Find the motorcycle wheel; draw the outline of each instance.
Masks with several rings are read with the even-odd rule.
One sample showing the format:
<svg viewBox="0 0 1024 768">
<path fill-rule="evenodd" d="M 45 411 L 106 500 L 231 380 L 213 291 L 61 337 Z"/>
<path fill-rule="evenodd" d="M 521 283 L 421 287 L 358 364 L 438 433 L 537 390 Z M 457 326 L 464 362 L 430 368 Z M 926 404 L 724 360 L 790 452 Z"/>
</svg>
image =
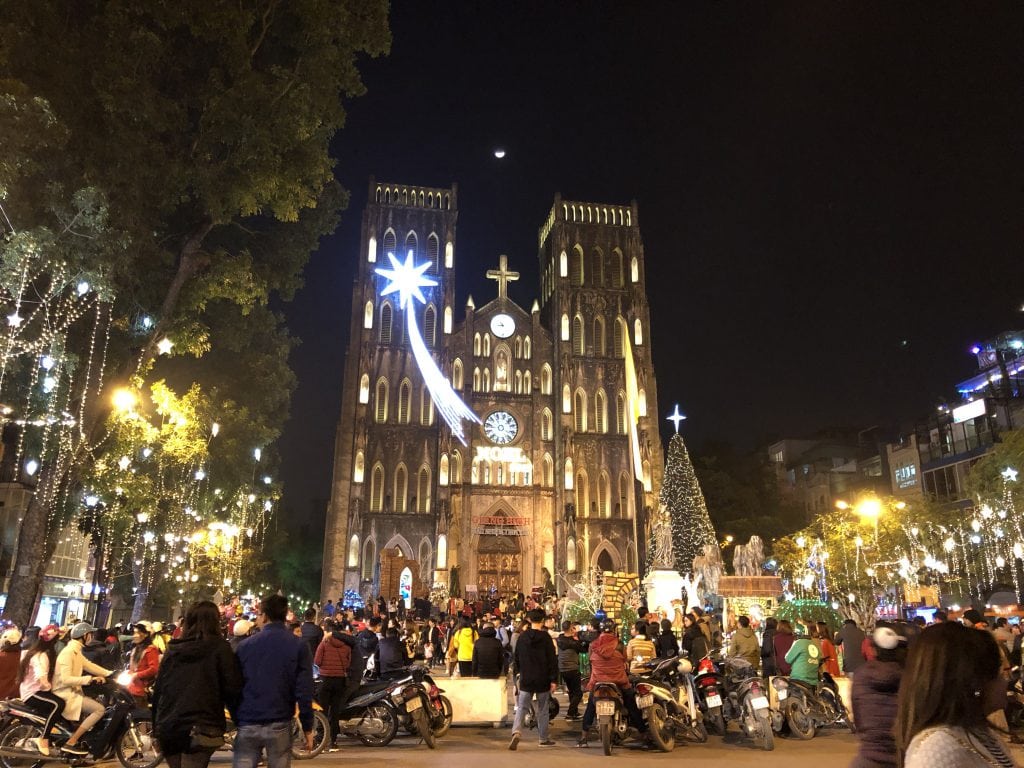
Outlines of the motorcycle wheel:
<svg viewBox="0 0 1024 768">
<path fill-rule="evenodd" d="M 300 760 L 311 759 L 321 754 L 328 745 L 330 738 L 330 725 L 326 714 L 314 709 L 313 716 L 313 747 L 312 751 L 307 751 L 305 737 L 297 720 L 293 720 L 293 740 L 291 750 L 292 758 Z"/>
<path fill-rule="evenodd" d="M 116 742 L 114 751 L 119 762 L 125 768 L 153 768 L 161 762 L 163 757 L 152 732 L 152 722 L 148 720 L 132 720 L 122 732 Z"/>
<path fill-rule="evenodd" d="M 811 739 L 815 736 L 816 730 L 815 722 L 808 709 L 806 703 L 801 700 L 795 700 L 790 706 L 786 718 L 791 731 L 799 738 L 805 740 Z"/>
<path fill-rule="evenodd" d="M 708 709 L 708 719 L 710 726 L 710 730 L 716 734 L 724 737 L 726 732 L 726 726 L 723 713 L 721 707 L 712 707 Z"/>
<path fill-rule="evenodd" d="M 698 743 L 706 743 L 709 737 L 707 729 L 702 719 L 698 719 L 690 724 L 690 732 L 694 740 Z M 697 718 L 700 718 L 699 713 Z"/>
<path fill-rule="evenodd" d="M 366 746 L 384 747 L 394 739 L 398 729 L 398 720 L 394 710 L 384 704 L 367 708 L 363 718 L 376 718 L 381 720 L 384 726 L 384 733 L 380 735 L 368 734 L 361 734 L 357 737 Z"/>
<path fill-rule="evenodd" d="M 447 734 L 452 723 L 453 717 L 453 709 L 451 701 L 443 695 L 439 697 L 441 709 L 432 719 L 434 738 L 440 738 Z"/>
<path fill-rule="evenodd" d="M 600 723 L 600 734 L 604 755 L 609 756 L 611 755 L 612 740 L 612 725 L 610 720 Z"/>
<path fill-rule="evenodd" d="M 648 732 L 654 745 L 662 752 L 672 752 L 675 747 L 675 737 L 672 728 L 666 724 L 666 713 L 662 704 L 656 702 L 646 711 L 646 718 L 648 726 Z"/>
<path fill-rule="evenodd" d="M 767 712 L 761 711 L 756 714 L 758 726 L 758 742 L 760 747 L 765 751 L 774 751 L 774 736 L 770 717 Z"/>
<path fill-rule="evenodd" d="M 41 737 L 42 733 L 41 729 L 29 724 L 17 722 L 0 733 L 0 748 L 7 748 L 32 750 L 32 746 L 27 744 L 29 739 Z M 44 760 L 34 760 L 30 757 L 19 758 L 0 755 L 0 763 L 5 768 L 37 768 L 44 764 Z"/>
<path fill-rule="evenodd" d="M 536 727 L 536 720 L 534 706 L 531 700 L 524 714 L 524 727 L 531 730 Z"/>
<path fill-rule="evenodd" d="M 429 749 L 436 749 L 436 744 L 435 736 L 430 724 L 430 718 L 425 710 L 421 708 L 414 714 L 413 718 L 416 723 L 420 736 Z"/>
</svg>

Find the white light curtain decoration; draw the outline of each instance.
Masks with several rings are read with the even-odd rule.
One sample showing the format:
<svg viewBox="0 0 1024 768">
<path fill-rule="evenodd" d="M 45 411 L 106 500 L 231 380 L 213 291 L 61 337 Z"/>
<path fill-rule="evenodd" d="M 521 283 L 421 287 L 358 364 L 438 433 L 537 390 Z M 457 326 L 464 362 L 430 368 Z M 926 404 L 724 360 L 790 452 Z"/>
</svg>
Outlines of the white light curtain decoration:
<svg viewBox="0 0 1024 768">
<path fill-rule="evenodd" d="M 423 273 L 432 266 L 430 261 L 415 266 L 413 254 L 410 250 L 404 263 L 398 261 L 392 253 L 387 254 L 393 268 L 378 268 L 374 271 L 389 281 L 381 296 L 396 292 L 399 296 L 399 305 L 405 312 L 407 331 L 414 357 L 434 403 L 454 435 L 464 445 L 468 445 L 463 428 L 463 420 L 480 423 L 479 417 L 460 399 L 436 365 L 424 342 L 417 323 L 417 313 L 411 299 L 415 297 L 421 304 L 427 302 L 420 288 L 438 285 L 435 280 L 424 277 Z"/>
</svg>

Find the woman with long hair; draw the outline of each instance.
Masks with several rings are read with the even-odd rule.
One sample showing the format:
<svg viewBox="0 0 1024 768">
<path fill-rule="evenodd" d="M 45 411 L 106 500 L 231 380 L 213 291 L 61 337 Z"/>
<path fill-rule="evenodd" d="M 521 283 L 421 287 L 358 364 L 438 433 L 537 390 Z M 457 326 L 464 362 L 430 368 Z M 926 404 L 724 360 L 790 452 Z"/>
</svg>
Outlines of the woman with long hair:
<svg viewBox="0 0 1024 768">
<path fill-rule="evenodd" d="M 788 677 L 791 673 L 791 664 L 786 661 L 786 656 L 796 640 L 791 623 L 787 620 L 783 619 L 778 621 L 775 633 L 773 637 L 773 642 L 777 674 Z"/>
<path fill-rule="evenodd" d="M 54 671 L 56 667 L 57 652 L 56 645 L 60 635 L 60 629 L 55 625 L 49 625 L 40 630 L 36 639 L 22 657 L 19 672 L 19 693 L 22 700 L 31 699 L 40 713 L 47 713 L 41 737 L 31 740 L 41 754 L 46 756 L 50 755 L 48 736 L 56 720 L 64 710 L 65 700 L 52 692 Z"/>
<path fill-rule="evenodd" d="M 1017 765 L 990 727 L 986 718 L 990 713 L 1003 709 L 1006 704 L 1007 681 L 1002 672 L 1002 658 L 995 639 L 987 631 L 966 627 L 958 623 L 946 622 L 926 628 L 910 648 L 899 691 L 899 702 L 894 730 L 896 745 L 902 754 L 905 768 L 964 768 L 986 765 L 1010 768 Z"/>
<path fill-rule="evenodd" d="M 817 622 L 817 639 L 822 652 L 822 658 L 824 662 L 822 670 L 828 673 L 834 678 L 839 677 L 841 675 L 838 660 L 838 654 L 832 641 L 834 636 L 832 631 L 825 622 Z"/>
<path fill-rule="evenodd" d="M 660 624 L 661 630 L 657 638 L 656 645 L 658 658 L 667 658 L 679 655 L 679 643 L 674 633 L 671 620 L 667 619 L 663 619 Z"/>
<path fill-rule="evenodd" d="M 159 668 L 152 697 L 154 731 L 170 768 L 206 768 L 215 749 L 214 743 L 226 730 L 224 708 L 234 709 L 240 698 L 243 683 L 241 669 L 236 656 L 220 631 L 220 614 L 216 605 L 208 600 L 191 605 L 186 614 L 182 636 L 170 642 Z"/>
<path fill-rule="evenodd" d="M 134 698 L 138 707 L 143 708 L 148 708 L 147 691 L 156 679 L 160 660 L 160 653 L 152 640 L 152 634 L 150 626 L 144 622 L 136 622 L 133 627 L 132 648 L 129 659 L 129 671 L 131 678 L 127 688 Z"/>
</svg>

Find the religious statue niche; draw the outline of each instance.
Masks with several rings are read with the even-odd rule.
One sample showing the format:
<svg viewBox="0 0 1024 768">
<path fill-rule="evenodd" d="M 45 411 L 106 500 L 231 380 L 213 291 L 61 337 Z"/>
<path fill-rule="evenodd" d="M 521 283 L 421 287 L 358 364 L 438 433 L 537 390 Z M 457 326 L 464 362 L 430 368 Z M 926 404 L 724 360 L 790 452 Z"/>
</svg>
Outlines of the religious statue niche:
<svg viewBox="0 0 1024 768">
<path fill-rule="evenodd" d="M 495 359 L 495 372 L 494 391 L 509 391 L 509 352 L 506 346 L 502 345 L 497 348 Z"/>
</svg>

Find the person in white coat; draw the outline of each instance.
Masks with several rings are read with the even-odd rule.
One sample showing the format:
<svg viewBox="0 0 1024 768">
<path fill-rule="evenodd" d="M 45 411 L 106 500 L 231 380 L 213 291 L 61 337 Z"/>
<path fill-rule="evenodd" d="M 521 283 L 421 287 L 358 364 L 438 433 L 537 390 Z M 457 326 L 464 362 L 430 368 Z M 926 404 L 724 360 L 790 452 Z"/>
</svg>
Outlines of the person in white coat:
<svg viewBox="0 0 1024 768">
<path fill-rule="evenodd" d="M 64 717 L 71 721 L 82 719 L 77 729 L 62 747 L 63 751 L 73 755 L 86 755 L 89 751 L 78 745 L 79 739 L 103 717 L 104 707 L 98 702 L 83 695 L 82 686 L 93 682 L 102 683 L 112 672 L 86 659 L 81 649 L 88 644 L 96 630 L 87 622 L 80 622 L 71 629 L 69 642 L 57 657 L 53 686 L 53 693 L 65 700 Z"/>
</svg>

